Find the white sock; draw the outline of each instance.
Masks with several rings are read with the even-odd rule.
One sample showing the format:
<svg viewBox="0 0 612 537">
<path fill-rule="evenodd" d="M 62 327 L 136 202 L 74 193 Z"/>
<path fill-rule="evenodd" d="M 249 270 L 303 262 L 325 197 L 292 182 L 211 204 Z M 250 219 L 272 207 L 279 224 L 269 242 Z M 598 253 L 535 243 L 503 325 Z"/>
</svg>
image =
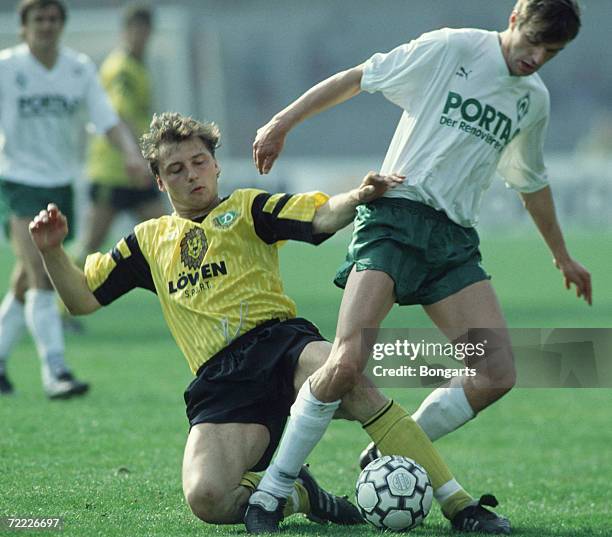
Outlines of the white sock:
<svg viewBox="0 0 612 537">
<path fill-rule="evenodd" d="M 417 411 L 411 416 L 429 437 L 432 442 L 460 427 L 475 416 L 475 414 L 466 397 L 462 386 L 458 385 L 452 387 L 435 389 L 421 404 Z"/>
<path fill-rule="evenodd" d="M 0 373 L 5 372 L 6 361 L 13 347 L 19 340 L 23 334 L 25 329 L 24 305 L 16 298 L 13 292 L 9 291 L 5 296 L 0 307 Z"/>
<path fill-rule="evenodd" d="M 56 377 L 67 370 L 64 360 L 64 344 L 63 329 L 55 291 L 43 289 L 31 289 L 26 292 L 25 299 L 25 316 L 28 327 L 34 339 L 38 353 L 43 363 L 43 373 L 47 372 Z"/>
<path fill-rule="evenodd" d="M 308 379 L 298 392 L 296 399 L 291 408 L 291 414 L 275 458 L 273 462 L 266 472 L 257 489 L 262 490 L 281 498 L 286 498 L 291 494 L 295 480 L 307 457 L 322 437 L 340 403 L 340 400 L 329 403 L 321 402 L 312 395 L 310 388 L 310 382 Z"/>
</svg>

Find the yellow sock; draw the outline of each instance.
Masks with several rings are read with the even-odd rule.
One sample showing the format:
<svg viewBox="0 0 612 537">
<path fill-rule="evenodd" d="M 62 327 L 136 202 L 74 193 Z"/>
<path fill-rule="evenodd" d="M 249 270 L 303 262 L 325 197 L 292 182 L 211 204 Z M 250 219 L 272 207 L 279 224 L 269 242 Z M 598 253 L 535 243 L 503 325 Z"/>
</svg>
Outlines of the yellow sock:
<svg viewBox="0 0 612 537">
<path fill-rule="evenodd" d="M 293 514 L 300 513 L 308 514 L 310 511 L 310 504 L 307 491 L 302 485 L 296 482 L 292 493 L 287 499 L 287 502 L 284 509 L 284 516 L 287 517 Z M 246 472 L 243 476 L 240 482 L 240 485 L 250 489 L 251 491 L 255 491 L 262 478 L 260 475 L 253 472 Z"/>
<path fill-rule="evenodd" d="M 406 456 L 414 460 L 424 467 L 431 480 L 435 498 L 440 502 L 442 510 L 445 516 L 450 519 L 458 512 L 472 502 L 473 498 L 457 483 L 448 467 L 430 440 L 420 427 L 400 405 L 390 401 L 362 426 L 375 443 L 382 454 Z"/>
<path fill-rule="evenodd" d="M 249 489 L 253 492 L 255 491 L 258 485 L 262 478 L 262 476 L 256 473 L 252 472 L 246 472 L 241 479 L 239 484 Z"/>
</svg>

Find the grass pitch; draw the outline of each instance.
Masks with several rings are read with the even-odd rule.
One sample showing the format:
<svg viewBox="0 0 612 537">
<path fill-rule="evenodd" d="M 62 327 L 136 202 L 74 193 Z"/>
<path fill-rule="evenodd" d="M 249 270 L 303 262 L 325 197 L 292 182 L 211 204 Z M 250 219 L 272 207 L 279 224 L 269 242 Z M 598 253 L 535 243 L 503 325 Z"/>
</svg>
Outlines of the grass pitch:
<svg viewBox="0 0 612 537">
<path fill-rule="evenodd" d="M 86 398 L 63 402 L 48 402 L 42 394 L 38 362 L 33 344 L 27 337 L 10 358 L 9 372 L 18 392 L 13 397 L 0 399 L 0 516 L 62 516 L 65 536 L 147 536 L 230 535 L 244 532 L 242 526 L 208 526 L 193 518 L 181 495 L 180 468 L 187 428 L 181 394 L 191 377 L 187 365 L 171 339 L 154 296 L 138 290 L 86 320 L 87 334 L 67 337 L 68 359 L 80 377 L 92 381 L 93 389 Z M 474 421 L 436 444 L 463 485 L 474 494 L 494 492 L 501 503 L 499 511 L 512 519 L 516 535 L 537 537 L 612 536 L 612 426 L 612 390 L 518 390 L 487 410 Z M 612 325 L 612 284 L 609 277 L 612 258 L 608 235 L 574 236 L 570 242 L 572 253 L 594 273 L 595 304 L 591 309 L 564 290 L 559 276 L 539 239 L 507 238 L 483 241 L 483 255 L 511 327 L 604 327 Z M 328 283 L 345 252 L 345 237 L 316 248 L 291 244 L 283 248 L 282 261 L 287 291 L 297 302 L 300 314 L 316 322 L 327 336 L 332 337 L 341 293 Z M 351 495 L 358 474 L 357 455 L 369 439 L 357 424 L 335 422 L 310 458 L 315 476 L 334 492 Z M 373 535 L 375 529 L 321 527 L 294 516 L 285 523 L 288 535 Z M 395 308 L 384 325 L 392 327 L 430 326 L 428 319 L 416 308 Z M 448 525 L 435 507 L 423 526 L 414 531 L 415 536 L 451 535 Z M 416 408 L 426 391 L 394 390 L 391 395 L 410 409 Z M 12 257 L 6 246 L 0 248 L 0 288 L 6 289 Z"/>
</svg>

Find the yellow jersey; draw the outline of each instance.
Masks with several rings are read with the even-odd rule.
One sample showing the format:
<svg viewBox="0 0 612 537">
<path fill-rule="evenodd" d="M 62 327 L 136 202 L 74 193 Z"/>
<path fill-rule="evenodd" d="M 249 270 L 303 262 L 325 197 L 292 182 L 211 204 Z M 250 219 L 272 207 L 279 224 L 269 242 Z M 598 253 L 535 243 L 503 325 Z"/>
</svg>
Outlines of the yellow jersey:
<svg viewBox="0 0 612 537">
<path fill-rule="evenodd" d="M 107 93 L 114 108 L 119 115 L 130 127 L 136 137 L 140 137 L 148 128 L 152 112 L 151 83 L 149 73 L 144 64 L 123 50 L 116 50 L 107 57 L 100 68 L 100 77 L 102 85 Z M 87 174 L 92 182 L 115 186 L 130 186 L 132 182 L 126 173 L 122 153 L 110 143 L 105 136 L 96 136 L 91 142 L 88 153 Z"/>
<path fill-rule="evenodd" d="M 200 222 L 183 218 L 175 214 L 147 221 L 136 226 L 133 233 L 120 241 L 110 253 L 89 255 L 84 269 L 89 287 L 101 305 L 106 305 L 137 286 L 157 293 L 168 327 L 194 373 L 211 357 L 244 333 L 271 319 L 287 320 L 296 316 L 296 305 L 284 292 L 279 269 L 278 248 L 285 240 L 292 239 L 317 244 L 328 238 L 331 234 L 314 234 L 312 224 L 317 208 L 326 203 L 328 196 L 319 192 L 303 194 L 271 194 L 255 189 L 242 189 L 225 199 Z"/>
</svg>

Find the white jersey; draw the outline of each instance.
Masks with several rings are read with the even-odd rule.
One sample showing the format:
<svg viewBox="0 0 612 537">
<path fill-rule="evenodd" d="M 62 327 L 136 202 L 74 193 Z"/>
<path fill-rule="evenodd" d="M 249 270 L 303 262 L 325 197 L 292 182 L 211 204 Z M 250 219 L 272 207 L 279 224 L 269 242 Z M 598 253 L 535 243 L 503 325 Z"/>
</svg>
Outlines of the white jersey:
<svg viewBox="0 0 612 537">
<path fill-rule="evenodd" d="M 509 186 L 521 192 L 533 192 L 544 188 L 548 183 L 543 157 L 543 147 L 549 115 L 549 94 L 538 74 L 525 77 L 510 76 L 496 32 L 473 29 L 445 29 L 428 33 L 385 54 L 375 54 L 365 63 L 361 87 L 368 92 L 381 91 L 386 98 L 404 110 L 381 169 L 382 173 L 398 173 L 406 176 L 405 183 L 387 193 L 387 197 L 401 197 L 419 201 L 444 212 L 455 222 L 466 227 L 476 226 L 482 196 L 491 183 L 497 169 Z"/>
<path fill-rule="evenodd" d="M 5 139 L 0 154 L 0 178 L 25 185 L 51 187 L 69 185 L 79 173 L 78 150 L 87 118 L 93 123 L 97 132 L 103 133 L 118 123 L 118 118 L 98 81 L 95 65 L 87 56 L 62 47 L 55 65 L 50 71 L 34 57 L 25 43 L 0 52 L 0 126 Z"/>
</svg>

